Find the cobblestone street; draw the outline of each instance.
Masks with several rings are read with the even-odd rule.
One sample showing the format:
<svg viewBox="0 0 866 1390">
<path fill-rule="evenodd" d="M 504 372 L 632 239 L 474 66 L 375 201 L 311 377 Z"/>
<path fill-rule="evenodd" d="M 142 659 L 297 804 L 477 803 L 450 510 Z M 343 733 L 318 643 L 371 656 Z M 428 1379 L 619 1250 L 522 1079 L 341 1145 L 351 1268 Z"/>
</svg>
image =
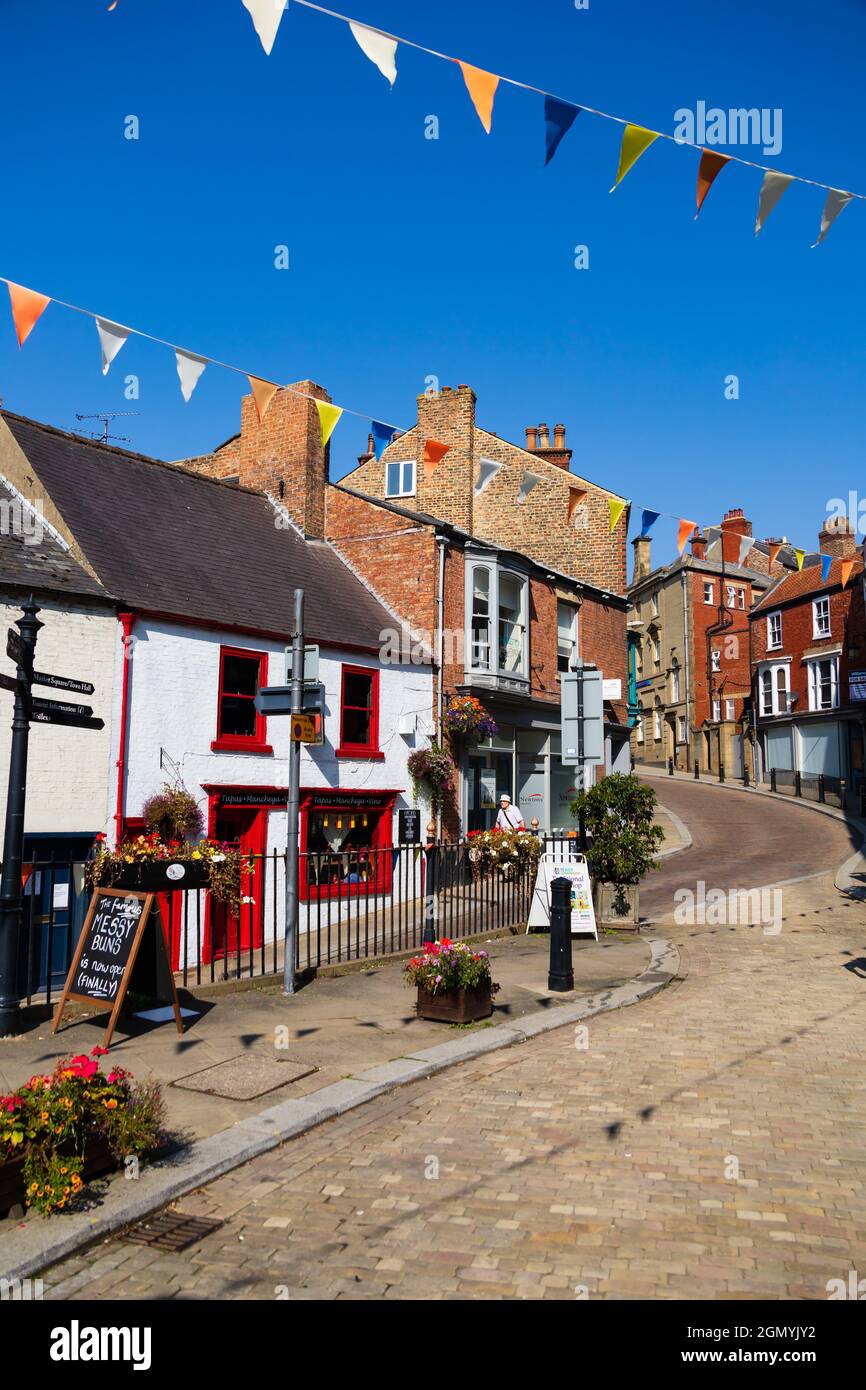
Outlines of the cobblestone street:
<svg viewBox="0 0 866 1390">
<path fill-rule="evenodd" d="M 783 929 L 775 936 L 758 925 L 664 925 L 683 953 L 683 977 L 648 1002 L 591 1019 L 585 1029 L 568 1027 L 387 1095 L 239 1169 L 179 1203 L 182 1211 L 221 1219 L 225 1224 L 183 1254 L 171 1255 L 114 1240 L 54 1268 L 45 1276 L 47 1297 L 340 1298 L 663 1298 L 827 1298 L 827 1282 L 866 1267 L 866 909 L 840 896 L 828 878 L 785 892 Z M 659 785 L 659 796 L 689 823 L 695 847 L 669 860 L 652 882 L 654 914 L 660 918 L 673 885 L 708 877 L 707 868 L 723 837 L 749 840 L 763 833 L 768 851 L 751 882 L 775 883 L 795 870 L 779 861 L 777 846 L 799 831 L 797 874 L 836 868 L 852 851 L 844 825 L 798 808 L 711 788 Z"/>
</svg>

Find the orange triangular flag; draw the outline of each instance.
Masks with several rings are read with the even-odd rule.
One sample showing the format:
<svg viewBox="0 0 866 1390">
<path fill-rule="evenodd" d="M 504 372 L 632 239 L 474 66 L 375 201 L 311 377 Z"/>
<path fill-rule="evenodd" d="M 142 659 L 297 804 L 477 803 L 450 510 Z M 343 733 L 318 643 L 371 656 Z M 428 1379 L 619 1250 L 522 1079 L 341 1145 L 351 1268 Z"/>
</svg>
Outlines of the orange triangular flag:
<svg viewBox="0 0 866 1390">
<path fill-rule="evenodd" d="M 425 465 L 436 466 L 450 449 L 449 446 L 428 438 L 425 442 L 423 457 L 423 461 Z"/>
<path fill-rule="evenodd" d="M 688 520 L 680 520 L 678 536 L 678 550 L 681 555 L 684 547 L 692 533 L 697 529 L 696 524 Z"/>
<path fill-rule="evenodd" d="M 850 578 L 853 567 L 855 563 L 853 559 L 841 560 L 841 585 L 844 590 Z"/>
<path fill-rule="evenodd" d="M 39 318 L 51 301 L 50 298 L 32 290 L 7 281 L 12 311 L 19 347 L 23 345 Z"/>
<path fill-rule="evenodd" d="M 458 60 L 468 90 L 474 106 L 485 131 L 489 134 L 491 129 L 494 98 L 500 80 L 498 76 Z"/>
<path fill-rule="evenodd" d="M 569 486 L 569 495 L 567 519 L 567 524 L 571 524 L 575 511 L 582 501 L 587 495 L 587 490 Z"/>
<path fill-rule="evenodd" d="M 781 543 L 770 543 L 768 547 L 769 554 L 768 557 L 768 569 L 771 571 L 781 548 Z"/>
<path fill-rule="evenodd" d="M 273 397 L 279 388 L 275 384 L 247 375 L 250 384 L 255 403 L 259 424 L 262 422 Z"/>
<path fill-rule="evenodd" d="M 725 155 L 704 149 L 702 153 L 698 174 L 697 185 L 697 208 L 695 219 L 696 221 L 704 201 L 713 182 L 730 157 Z"/>
</svg>

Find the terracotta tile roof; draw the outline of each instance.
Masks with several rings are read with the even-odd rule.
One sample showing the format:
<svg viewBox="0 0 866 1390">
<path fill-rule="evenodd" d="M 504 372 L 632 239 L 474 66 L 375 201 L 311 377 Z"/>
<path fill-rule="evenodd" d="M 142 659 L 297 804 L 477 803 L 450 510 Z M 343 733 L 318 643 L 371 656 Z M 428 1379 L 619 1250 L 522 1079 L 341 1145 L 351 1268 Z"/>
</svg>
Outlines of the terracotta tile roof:
<svg viewBox="0 0 866 1390">
<path fill-rule="evenodd" d="M 393 616 L 377 601 L 326 542 L 305 540 L 294 528 L 277 526 L 275 510 L 264 496 L 147 457 L 94 442 L 3 411 L 4 420 L 105 587 L 130 607 L 288 637 L 293 623 L 293 588 L 305 589 L 305 626 L 308 639 L 353 647 L 380 647 L 379 631 L 394 624 Z"/>
<path fill-rule="evenodd" d="M 754 607 L 752 611 L 768 610 L 803 597 L 821 592 L 825 589 L 841 584 L 841 561 L 834 559 L 825 585 L 820 563 L 809 565 L 805 563 L 803 570 L 792 572 L 770 589 Z M 864 568 L 863 559 L 855 555 L 849 586 L 863 573 Z"/>
</svg>

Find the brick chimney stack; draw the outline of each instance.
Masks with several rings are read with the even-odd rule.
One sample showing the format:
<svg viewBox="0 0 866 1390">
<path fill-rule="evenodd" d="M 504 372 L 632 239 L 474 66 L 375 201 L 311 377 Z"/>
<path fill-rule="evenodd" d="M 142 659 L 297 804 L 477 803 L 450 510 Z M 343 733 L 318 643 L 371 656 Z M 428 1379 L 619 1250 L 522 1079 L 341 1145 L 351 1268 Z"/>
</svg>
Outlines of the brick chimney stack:
<svg viewBox="0 0 866 1390">
<path fill-rule="evenodd" d="M 549 427 L 544 422 L 536 427 L 526 427 L 526 447 L 527 451 L 565 470 L 569 472 L 572 450 L 566 447 L 566 426 L 561 423 L 555 424 L 553 445 L 551 448 Z"/>
<path fill-rule="evenodd" d="M 418 509 L 443 518 L 471 532 L 473 503 L 476 395 L 466 383 L 455 388 L 443 387 L 440 392 L 424 393 L 417 398 L 418 426 L 415 435 L 416 459 L 416 492 L 415 505 Z M 434 468 L 426 469 L 423 460 L 424 444 L 428 438 L 449 446 L 449 451 Z"/>
<path fill-rule="evenodd" d="M 846 516 L 833 516 L 827 520 L 826 524 L 819 534 L 819 549 L 822 553 L 830 555 L 835 559 L 845 559 L 854 558 L 857 552 L 856 537 Z"/>
<path fill-rule="evenodd" d="M 633 583 L 651 573 L 651 536 L 636 536 L 633 541 L 634 556 L 633 573 Z"/>
<path fill-rule="evenodd" d="M 743 537 L 747 536 L 751 537 L 753 533 L 752 523 L 745 516 L 742 508 L 732 508 L 726 512 L 721 524 L 722 533 L 722 548 L 725 565 L 735 565 L 739 563 L 740 542 Z"/>
<path fill-rule="evenodd" d="M 706 536 L 697 530 L 693 533 L 691 541 L 691 552 L 694 559 L 703 561 L 706 557 L 706 547 L 707 543 Z"/>
</svg>

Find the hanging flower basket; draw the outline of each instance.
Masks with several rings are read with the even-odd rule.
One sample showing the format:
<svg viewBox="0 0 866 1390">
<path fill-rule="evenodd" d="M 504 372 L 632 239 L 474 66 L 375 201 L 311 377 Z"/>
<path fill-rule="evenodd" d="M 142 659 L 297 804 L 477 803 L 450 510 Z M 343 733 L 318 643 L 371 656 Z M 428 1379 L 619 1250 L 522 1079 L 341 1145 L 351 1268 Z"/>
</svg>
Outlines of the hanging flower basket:
<svg viewBox="0 0 866 1390">
<path fill-rule="evenodd" d="M 215 840 L 205 840 L 195 844 L 177 841 L 163 842 L 155 831 L 124 842 L 115 851 L 105 847 L 104 836 L 99 837 L 95 857 L 84 866 L 88 890 L 99 886 L 165 892 L 173 890 L 207 888 L 218 899 L 237 909 L 241 899 L 241 883 L 246 881 L 252 871 L 250 857 L 241 853 L 235 846 Z"/>
<path fill-rule="evenodd" d="M 452 739 L 461 740 L 468 744 L 475 744 L 486 738 L 496 736 L 499 727 L 475 696 L 449 696 L 448 704 L 443 716 L 443 725 L 446 732 Z"/>
</svg>

